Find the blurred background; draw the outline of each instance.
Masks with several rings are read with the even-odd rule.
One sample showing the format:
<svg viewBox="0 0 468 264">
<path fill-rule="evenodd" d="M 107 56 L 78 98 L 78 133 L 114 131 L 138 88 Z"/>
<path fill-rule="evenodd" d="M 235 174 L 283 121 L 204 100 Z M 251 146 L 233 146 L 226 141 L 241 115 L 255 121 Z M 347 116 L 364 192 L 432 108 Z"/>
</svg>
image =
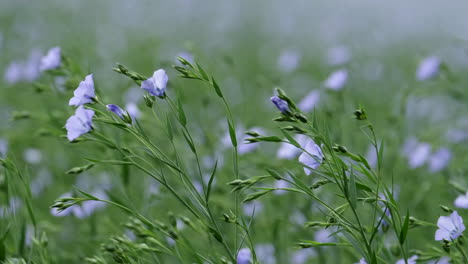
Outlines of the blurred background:
<svg viewBox="0 0 468 264">
<path fill-rule="evenodd" d="M 216 76 L 233 108 L 241 133 L 252 127 L 260 127 L 269 134 L 274 134 L 276 126 L 271 120 L 276 112 L 269 99 L 277 85 L 298 102 L 316 90 L 313 106 L 322 120 L 326 120 L 336 141 L 372 159 L 368 141 L 351 118 L 352 112 L 361 104 L 366 108 L 379 136 L 386 144 L 385 172 L 399 182 L 402 207 L 413 209 L 415 216 L 434 223 L 439 213 L 435 208 L 440 204 L 452 205 L 456 196 L 449 186 L 450 180 L 465 184 L 468 129 L 467 76 L 468 64 L 468 2 L 461 0 L 444 1 L 428 0 L 401 1 L 361 0 L 309 1 L 198 1 L 181 0 L 165 1 L 84 0 L 80 1 L 46 0 L 0 0 L 0 139 L 0 144 L 29 174 L 35 212 L 40 226 L 49 236 L 49 248 L 54 251 L 56 263 L 82 263 L 84 257 L 96 254 L 96 248 L 113 234 L 125 231 L 121 224 L 128 218 L 115 208 L 106 208 L 105 214 L 95 214 L 86 220 L 70 217 L 55 217 L 48 208 L 55 199 L 77 186 L 85 190 L 123 188 L 126 197 L 145 213 L 166 218 L 168 209 L 183 214 L 160 196 L 156 186 L 142 175 L 133 173 L 130 187 L 124 185 L 116 174 L 124 173 L 119 168 L 111 169 L 100 167 L 82 175 L 64 175 L 69 168 L 85 164 L 83 157 L 93 157 L 101 149 L 70 145 L 57 137 L 42 137 L 44 131 L 61 128 L 72 111 L 66 104 L 74 88 L 63 84 L 72 82 L 77 85 L 80 80 L 64 80 L 42 76 L 37 67 L 38 60 L 52 47 L 60 46 L 64 55 L 80 66 L 84 76 L 93 72 L 97 90 L 106 101 L 123 105 L 132 102 L 144 109 L 141 89 L 111 70 L 117 61 L 149 77 L 155 69 L 164 68 L 169 72 L 169 91 L 183 91 L 183 101 L 194 132 L 207 147 L 203 151 L 209 165 L 213 158 L 221 159 L 220 146 L 225 135 L 224 116 L 214 96 L 202 85 L 175 78 L 177 74 L 171 67 L 179 56 L 197 60 Z M 321 263 L 353 263 L 360 257 L 347 252 L 323 259 L 324 252 L 298 256 L 292 246 L 297 239 L 317 235 L 317 231 L 303 231 L 303 222 L 317 217 L 309 201 L 302 201 L 298 195 L 264 200 L 254 234 L 264 255 L 273 257 L 261 263 L 310 263 L 320 257 Z M 271 165 L 271 158 L 277 157 L 277 146 L 262 143 L 256 154 L 248 153 L 241 158 L 242 177 L 257 175 L 268 166 L 284 167 L 295 165 L 298 172 L 302 171 L 295 161 L 285 160 Z M 10 237 L 6 252 L 13 256 L 24 256 L 24 240 L 29 220 L 24 213 L 0 215 L 5 223 L 13 223 L 19 231 Z M 431 57 L 438 58 L 437 73 L 422 81 L 417 74 L 423 60 Z M 218 184 L 219 208 L 229 201 L 227 182 L 231 179 L 227 168 Z M 346 70 L 345 88 L 331 89 L 326 81 L 333 72 Z M 449 151 L 448 160 L 441 169 L 433 169 L 428 161 L 441 149 Z M 15 200 L 0 195 L 5 213 L 22 202 L 20 185 Z M 416 230 L 412 245 L 434 240 L 432 231 Z M 36 81 L 53 83 L 58 93 L 40 92 Z M 284 233 L 278 229 L 282 223 L 292 229 Z M 423 155 L 419 161 L 410 158 Z M 144 180 L 132 180 L 138 176 Z"/>
</svg>

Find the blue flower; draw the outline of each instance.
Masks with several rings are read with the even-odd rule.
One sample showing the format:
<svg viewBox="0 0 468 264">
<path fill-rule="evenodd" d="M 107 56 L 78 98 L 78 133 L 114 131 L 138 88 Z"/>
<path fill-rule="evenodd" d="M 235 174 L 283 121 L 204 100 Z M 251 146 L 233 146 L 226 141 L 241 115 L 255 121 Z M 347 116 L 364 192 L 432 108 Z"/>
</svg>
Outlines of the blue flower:
<svg viewBox="0 0 468 264">
<path fill-rule="evenodd" d="M 238 264 L 250 264 L 252 259 L 252 255 L 251 251 L 247 248 L 241 248 L 243 249 L 239 250 L 236 261 L 237 263 Z"/>
<path fill-rule="evenodd" d="M 346 69 L 342 69 L 334 72 L 330 74 L 324 84 L 325 87 L 334 90 L 340 90 L 344 87 L 347 82 L 348 78 L 348 72 Z"/>
<path fill-rule="evenodd" d="M 441 62 L 439 58 L 434 56 L 433 56 L 425 58 L 421 61 L 417 70 L 416 76 L 417 80 L 422 81 L 428 80 L 434 77 L 438 74 L 440 68 Z"/>
<path fill-rule="evenodd" d="M 89 103 L 92 103 L 95 96 L 94 83 L 92 74 L 90 74 L 86 76 L 84 81 L 81 81 L 78 87 L 74 92 L 74 97 L 70 98 L 69 105 L 74 106 L 78 106 Z"/>
<path fill-rule="evenodd" d="M 303 164 L 304 166 L 304 170 L 307 175 L 310 175 L 311 171 L 316 169 L 321 165 L 324 156 L 320 147 L 311 139 L 310 140 L 306 145 L 305 148 L 305 152 L 302 153 L 299 158 L 299 162 Z"/>
<path fill-rule="evenodd" d="M 289 107 L 287 102 L 281 99 L 277 96 L 274 96 L 270 98 L 272 102 L 278 109 L 280 111 L 283 113 L 289 112 Z"/>
<path fill-rule="evenodd" d="M 146 80 L 141 83 L 141 88 L 142 88 L 147 91 L 152 95 L 154 96 L 163 97 L 165 94 L 167 84 L 168 80 L 168 77 L 166 73 L 163 69 L 158 69 L 160 70 L 155 71 L 152 77 Z"/>
<path fill-rule="evenodd" d="M 464 223 L 463 225 L 463 220 L 456 211 L 452 211 L 454 212 L 449 216 L 440 216 L 437 223 L 438 229 L 435 234 L 435 241 L 447 240 L 451 241 L 461 236 L 465 228 Z"/>
<path fill-rule="evenodd" d="M 118 106 L 114 104 L 109 104 L 106 106 L 108 110 L 112 112 L 118 116 L 123 119 L 124 117 L 124 111 Z"/>
<path fill-rule="evenodd" d="M 82 106 L 79 106 L 76 111 L 74 115 L 69 118 L 66 123 L 65 127 L 67 131 L 67 137 L 70 142 L 82 135 L 88 132 L 92 129 L 92 119 L 94 115 L 94 111 L 86 109 Z"/>
<path fill-rule="evenodd" d="M 39 68 L 40 71 L 44 71 L 58 68 L 60 66 L 61 62 L 61 51 L 60 47 L 54 47 L 50 49 L 49 49 L 48 53 L 43 57 L 41 58 Z"/>
</svg>

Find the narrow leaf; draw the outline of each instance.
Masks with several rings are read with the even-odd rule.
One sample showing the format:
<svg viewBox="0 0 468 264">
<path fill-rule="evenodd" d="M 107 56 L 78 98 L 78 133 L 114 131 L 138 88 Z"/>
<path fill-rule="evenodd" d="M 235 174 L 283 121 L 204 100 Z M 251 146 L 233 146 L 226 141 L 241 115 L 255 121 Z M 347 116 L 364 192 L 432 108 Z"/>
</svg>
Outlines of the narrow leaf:
<svg viewBox="0 0 468 264">
<path fill-rule="evenodd" d="M 283 129 L 281 129 L 282 134 L 286 137 L 291 144 L 298 148 L 300 148 L 300 144 L 286 131 Z"/>
<path fill-rule="evenodd" d="M 220 98 L 223 98 L 223 95 L 219 86 L 213 77 L 212 76 L 211 81 L 212 85 L 215 90 L 217 94 Z"/>
<path fill-rule="evenodd" d="M 179 96 L 178 103 L 178 118 L 181 124 L 185 127 L 187 123 L 186 116 L 182 106 L 182 103 Z"/>
<path fill-rule="evenodd" d="M 193 153 L 196 153 L 196 151 L 195 147 L 193 143 L 187 135 L 185 131 L 183 129 L 182 131 L 183 135 L 186 141 L 191 149 Z"/>
<path fill-rule="evenodd" d="M 355 208 L 356 208 L 357 204 L 357 195 L 355 179 L 355 175 L 352 170 L 351 172 L 349 186 L 349 198 L 351 202 L 352 207 Z"/>
<path fill-rule="evenodd" d="M 217 168 L 217 161 L 216 161 L 212 172 L 209 180 L 207 188 L 206 200 L 208 203 L 210 194 L 212 186 L 212 185 Z"/>
<path fill-rule="evenodd" d="M 237 140 L 235 130 L 233 125 L 229 119 L 228 120 L 228 127 L 231 140 L 233 146 L 236 147 L 237 147 Z"/>
<path fill-rule="evenodd" d="M 407 209 L 407 214 L 403 225 L 400 233 L 399 240 L 400 244 L 403 245 L 406 239 L 408 230 L 409 228 L 409 217 L 410 219 L 409 209 Z"/>
</svg>

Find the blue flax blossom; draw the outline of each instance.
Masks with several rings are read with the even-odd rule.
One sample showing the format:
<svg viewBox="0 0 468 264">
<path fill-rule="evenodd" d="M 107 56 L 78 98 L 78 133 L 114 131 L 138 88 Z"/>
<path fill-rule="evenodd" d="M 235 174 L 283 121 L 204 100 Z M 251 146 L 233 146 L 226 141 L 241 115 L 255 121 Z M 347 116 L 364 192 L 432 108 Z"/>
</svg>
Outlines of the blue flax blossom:
<svg viewBox="0 0 468 264">
<path fill-rule="evenodd" d="M 411 264 L 416 264 L 416 259 L 417 261 L 418 257 L 417 255 L 415 255 L 411 256 L 409 259 L 408 257 L 408 262 L 406 263 Z M 403 259 L 401 259 L 397 261 L 396 264 L 406 264 L 405 260 Z"/>
<path fill-rule="evenodd" d="M 341 90 L 346 84 L 348 80 L 348 71 L 345 69 L 340 69 L 330 74 L 326 81 L 325 79 L 324 85 L 326 88 L 334 90 Z"/>
<path fill-rule="evenodd" d="M 60 47 L 54 47 L 50 49 L 49 49 L 47 53 L 44 57 L 41 58 L 39 66 L 39 70 L 42 71 L 50 70 L 55 69 L 59 67 L 61 63 L 61 51 Z"/>
<path fill-rule="evenodd" d="M 359 262 L 357 263 L 354 264 L 368 264 L 364 258 L 361 258 Z"/>
<path fill-rule="evenodd" d="M 463 223 L 463 220 L 455 210 L 450 216 L 440 216 L 436 225 L 440 228 L 436 231 L 435 236 L 435 240 L 438 241 L 443 240 L 447 240 L 451 241 L 457 238 L 462 235 L 462 234 L 465 229 L 465 227 Z"/>
<path fill-rule="evenodd" d="M 105 106 L 107 107 L 106 108 L 110 111 L 112 112 L 118 116 L 123 119 L 124 117 L 124 111 L 118 106 L 114 104 L 109 104 Z"/>
<path fill-rule="evenodd" d="M 302 153 L 299 157 L 299 162 L 301 162 L 304 166 L 305 164 L 304 170 L 307 175 L 310 175 L 311 171 L 311 169 L 315 170 L 316 169 L 321 165 L 324 156 L 320 147 L 311 139 L 310 140 L 306 145 L 305 148 L 305 152 Z"/>
<path fill-rule="evenodd" d="M 76 111 L 74 115 L 69 118 L 66 123 L 65 127 L 67 131 L 67 137 L 70 142 L 82 135 L 88 132 L 92 129 L 92 119 L 94 115 L 94 111 L 86 109 L 82 106 L 79 106 Z"/>
<path fill-rule="evenodd" d="M 147 91 L 152 95 L 154 96 L 163 97 L 165 94 L 167 84 L 168 80 L 168 77 L 164 69 L 160 69 L 156 71 L 155 71 L 152 77 L 146 80 L 141 83 L 141 88 Z"/>
<path fill-rule="evenodd" d="M 278 109 L 280 111 L 283 113 L 289 112 L 289 107 L 287 102 L 281 99 L 277 96 L 274 96 L 270 98 L 272 102 Z"/>
<path fill-rule="evenodd" d="M 417 80 L 422 81 L 428 80 L 434 77 L 438 74 L 441 63 L 440 59 L 437 57 L 433 56 L 425 58 L 421 61 L 419 65 L 417 70 L 416 75 Z"/>
<path fill-rule="evenodd" d="M 468 191 L 467 193 L 463 195 L 459 195 L 454 202 L 454 205 L 459 208 L 468 209 Z"/>
<path fill-rule="evenodd" d="M 237 264 L 251 264 L 252 262 L 252 255 L 251 251 L 247 248 L 241 248 L 243 249 L 239 250 L 237 257 Z"/>
<path fill-rule="evenodd" d="M 95 98 L 95 92 L 94 87 L 93 74 L 90 74 L 85 77 L 85 80 L 80 82 L 79 86 L 77 88 L 74 92 L 74 97 L 70 98 L 69 105 L 72 106 L 78 106 L 89 103 L 92 103 L 94 98 Z"/>
</svg>

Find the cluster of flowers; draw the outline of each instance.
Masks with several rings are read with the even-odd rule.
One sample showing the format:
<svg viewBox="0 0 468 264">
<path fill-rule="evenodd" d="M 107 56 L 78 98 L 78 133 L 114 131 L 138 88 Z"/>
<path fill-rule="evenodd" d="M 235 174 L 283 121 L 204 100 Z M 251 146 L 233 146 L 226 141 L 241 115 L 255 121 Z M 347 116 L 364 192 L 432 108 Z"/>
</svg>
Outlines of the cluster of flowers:
<svg viewBox="0 0 468 264">
<path fill-rule="evenodd" d="M 93 74 L 87 75 L 84 81 L 81 81 L 78 87 L 74 92 L 74 97 L 70 98 L 69 105 L 72 106 L 78 106 L 78 107 L 74 115 L 67 120 L 65 127 L 67 131 L 67 137 L 70 142 L 74 140 L 83 134 L 87 133 L 92 130 L 92 120 L 94 115 L 94 111 L 83 107 L 84 104 L 93 103 L 96 99 L 97 101 L 94 87 Z M 154 96 L 163 97 L 165 94 L 168 78 L 166 72 L 162 69 L 155 71 L 152 77 L 142 82 L 141 88 L 147 91 L 150 95 Z M 124 121 L 128 123 L 132 123 L 132 116 L 126 111 L 125 111 L 117 105 L 113 104 L 106 105 L 107 109 L 115 114 Z"/>
</svg>

